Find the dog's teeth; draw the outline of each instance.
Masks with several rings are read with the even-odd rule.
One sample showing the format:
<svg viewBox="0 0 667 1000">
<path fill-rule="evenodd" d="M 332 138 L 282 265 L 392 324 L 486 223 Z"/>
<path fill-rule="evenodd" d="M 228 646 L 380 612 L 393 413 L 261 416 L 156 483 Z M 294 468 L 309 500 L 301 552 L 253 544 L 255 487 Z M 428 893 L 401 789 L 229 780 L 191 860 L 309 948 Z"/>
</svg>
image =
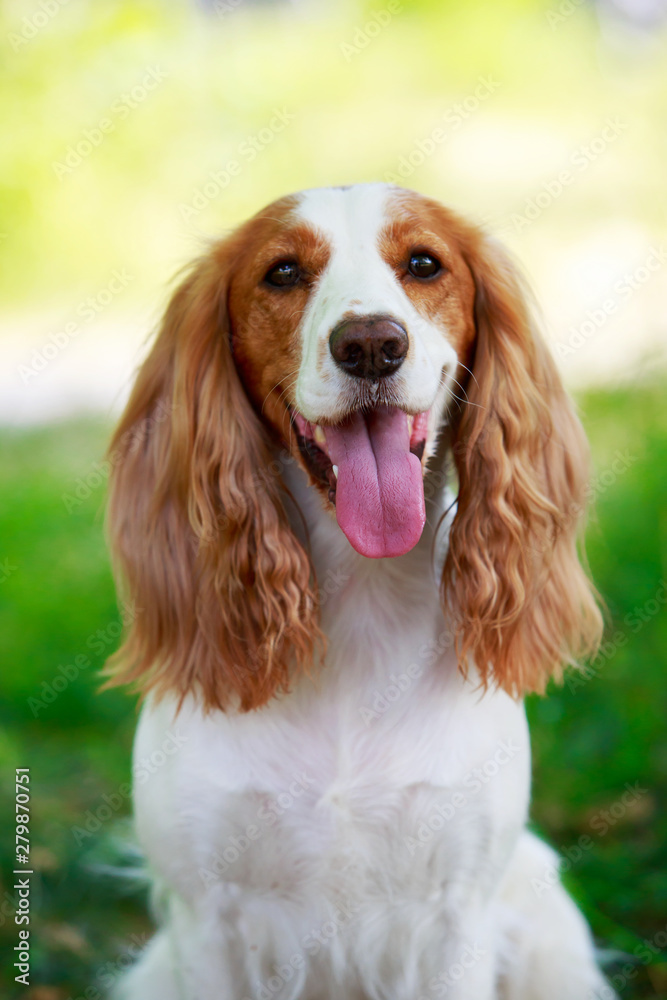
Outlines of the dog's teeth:
<svg viewBox="0 0 667 1000">
<path fill-rule="evenodd" d="M 338 466 L 334 464 L 333 467 L 332 465 L 334 475 L 336 478 L 337 480 L 338 476 Z"/>
<path fill-rule="evenodd" d="M 313 435 L 315 442 L 319 445 L 326 445 L 326 438 L 323 430 L 319 425 L 315 425 Z"/>
<path fill-rule="evenodd" d="M 410 415 L 408 415 L 407 419 L 407 423 L 410 436 L 412 433 L 414 422 L 414 416 Z"/>
</svg>

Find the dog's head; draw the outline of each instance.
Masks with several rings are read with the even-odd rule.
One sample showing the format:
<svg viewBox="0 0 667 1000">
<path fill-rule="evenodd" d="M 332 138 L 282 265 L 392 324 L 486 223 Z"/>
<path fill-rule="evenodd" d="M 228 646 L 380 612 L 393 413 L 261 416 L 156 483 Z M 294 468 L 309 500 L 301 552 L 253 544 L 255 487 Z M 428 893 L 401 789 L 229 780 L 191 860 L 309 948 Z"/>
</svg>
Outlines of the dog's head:
<svg viewBox="0 0 667 1000">
<path fill-rule="evenodd" d="M 199 691 L 206 706 L 255 708 L 288 685 L 295 664 L 308 662 L 319 634 L 309 557 L 288 526 L 276 444 L 300 462 L 323 503 L 359 554 L 371 558 L 400 557 L 418 542 L 425 522 L 424 479 L 444 428 L 456 467 L 459 497 L 442 582 L 443 600 L 457 626 L 460 663 L 473 656 L 480 674 L 515 693 L 542 688 L 548 675 L 595 645 L 600 618 L 576 553 L 576 528 L 584 508 L 587 457 L 584 436 L 544 344 L 533 327 L 517 274 L 501 251 L 478 231 L 432 200 L 384 184 L 310 191 L 280 200 L 254 217 L 198 261 L 171 299 L 159 337 L 141 371 L 112 446 L 111 539 L 127 586 L 141 609 L 119 658 L 122 679 L 139 679 L 158 690 Z"/>
</svg>

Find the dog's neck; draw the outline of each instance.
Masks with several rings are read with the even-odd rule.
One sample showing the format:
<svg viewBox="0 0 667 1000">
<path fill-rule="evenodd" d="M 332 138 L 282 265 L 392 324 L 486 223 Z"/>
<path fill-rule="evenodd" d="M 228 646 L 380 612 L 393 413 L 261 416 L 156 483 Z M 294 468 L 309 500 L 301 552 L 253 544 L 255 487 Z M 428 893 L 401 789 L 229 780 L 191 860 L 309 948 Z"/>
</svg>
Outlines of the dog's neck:
<svg viewBox="0 0 667 1000">
<path fill-rule="evenodd" d="M 320 674 L 318 683 L 325 686 L 331 699 L 368 701 L 370 691 L 383 690 L 391 680 L 391 674 L 415 663 L 425 670 L 425 653 L 437 652 L 443 682 L 458 692 L 456 662 L 453 653 L 453 639 L 441 605 L 440 582 L 455 498 L 444 487 L 445 475 L 428 476 L 425 483 L 426 523 L 420 541 L 411 551 L 400 557 L 374 560 L 364 557 L 353 549 L 330 512 L 325 510 L 319 492 L 309 485 L 305 474 L 295 462 L 286 461 L 283 476 L 290 495 L 289 514 L 293 529 L 310 555 L 315 576 L 315 596 L 320 610 L 320 625 L 327 638 L 326 669 Z M 450 652 L 451 670 L 444 671 L 441 662 Z M 307 695 L 315 690 L 309 681 L 305 688 Z"/>
<path fill-rule="evenodd" d="M 427 588 L 430 593 L 438 590 L 453 512 L 454 496 L 446 487 L 445 464 L 428 473 L 425 481 L 426 523 L 420 540 L 413 550 L 403 556 L 390 559 L 368 559 L 353 549 L 330 512 L 326 511 L 317 490 L 309 485 L 306 475 L 296 462 L 285 456 L 281 462 L 283 479 L 289 493 L 287 508 L 292 529 L 309 553 L 313 565 L 320 602 L 324 605 L 349 582 L 361 583 L 371 591 L 395 588 L 400 581 L 406 587 L 401 598 L 407 602 Z M 406 591 L 408 580 L 412 591 Z"/>
</svg>

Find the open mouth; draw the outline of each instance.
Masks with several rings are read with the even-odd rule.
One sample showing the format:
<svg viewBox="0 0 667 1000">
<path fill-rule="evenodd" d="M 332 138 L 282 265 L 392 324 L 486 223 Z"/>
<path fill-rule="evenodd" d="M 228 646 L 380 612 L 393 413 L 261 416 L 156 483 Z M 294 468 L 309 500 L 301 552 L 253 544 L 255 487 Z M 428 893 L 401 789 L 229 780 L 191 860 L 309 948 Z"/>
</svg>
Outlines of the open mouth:
<svg viewBox="0 0 667 1000">
<path fill-rule="evenodd" d="M 427 437 L 428 411 L 412 417 L 396 407 L 380 406 L 367 412 L 356 411 L 343 422 L 335 425 L 313 424 L 294 411 L 294 419 L 300 451 L 313 478 L 326 488 L 330 502 L 335 505 L 338 524 L 356 551 L 372 559 L 401 555 L 413 548 L 421 536 L 425 520 L 423 477 L 421 462 Z"/>
</svg>

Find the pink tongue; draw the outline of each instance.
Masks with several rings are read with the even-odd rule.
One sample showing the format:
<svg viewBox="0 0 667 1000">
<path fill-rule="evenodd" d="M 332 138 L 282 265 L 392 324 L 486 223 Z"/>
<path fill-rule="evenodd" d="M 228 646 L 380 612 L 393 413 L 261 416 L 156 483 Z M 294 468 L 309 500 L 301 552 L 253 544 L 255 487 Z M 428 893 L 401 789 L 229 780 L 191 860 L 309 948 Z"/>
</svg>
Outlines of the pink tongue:
<svg viewBox="0 0 667 1000">
<path fill-rule="evenodd" d="M 421 463 L 409 450 L 410 440 L 406 414 L 396 408 L 382 407 L 366 415 L 356 412 L 345 424 L 324 428 L 329 458 L 338 468 L 336 495 L 336 512 L 338 524 L 354 548 L 363 555 L 372 558 L 400 556 L 412 549 L 421 536 L 425 520 L 424 496 Z"/>
</svg>

